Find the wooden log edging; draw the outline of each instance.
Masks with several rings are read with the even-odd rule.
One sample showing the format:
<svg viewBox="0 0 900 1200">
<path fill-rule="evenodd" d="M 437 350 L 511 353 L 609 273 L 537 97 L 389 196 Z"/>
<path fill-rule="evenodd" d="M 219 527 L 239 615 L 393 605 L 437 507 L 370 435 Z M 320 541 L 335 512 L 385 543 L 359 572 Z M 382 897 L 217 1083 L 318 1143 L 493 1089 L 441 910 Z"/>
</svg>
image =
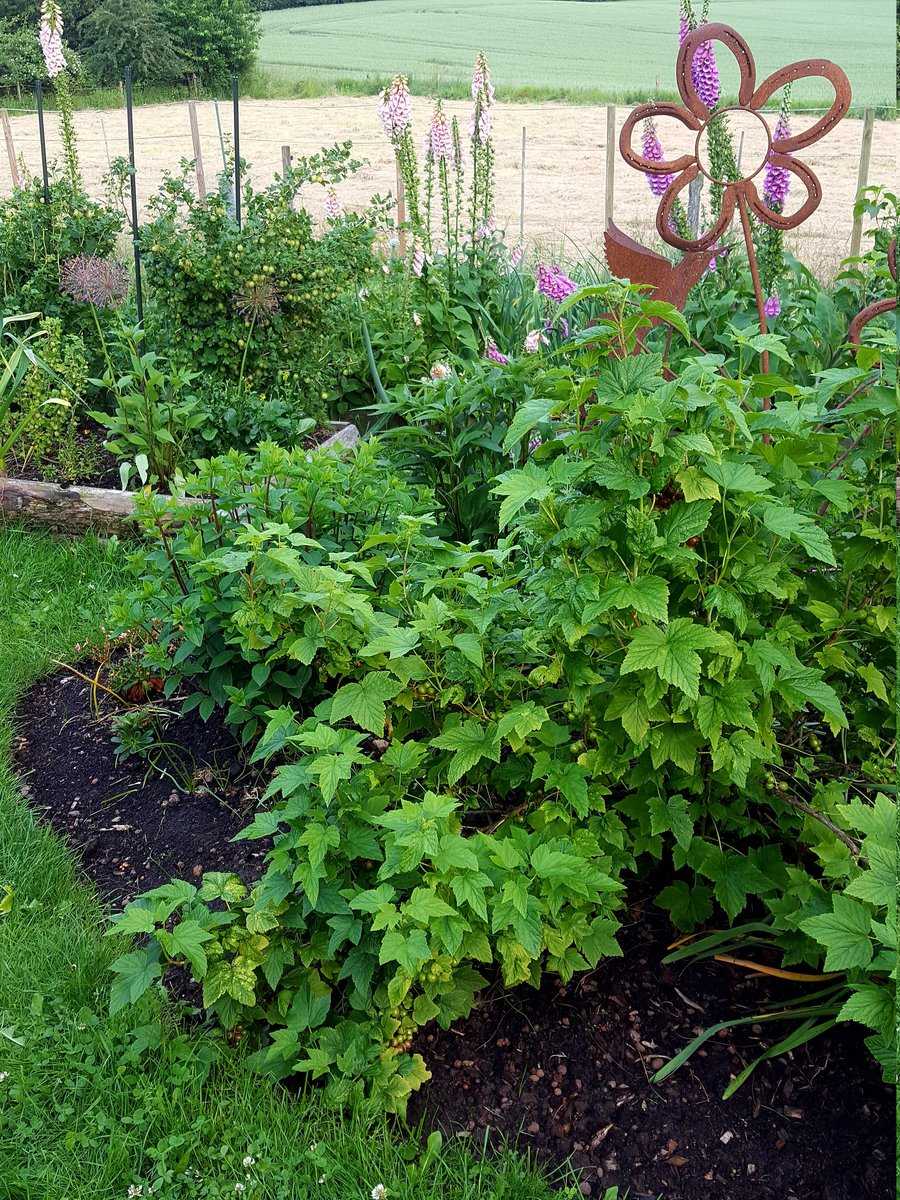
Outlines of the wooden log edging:
<svg viewBox="0 0 900 1200">
<path fill-rule="evenodd" d="M 90 530 L 108 534 L 129 532 L 129 525 L 135 511 L 136 493 L 132 492 L 75 485 L 64 487 L 58 484 L 32 480 L 21 480 L 0 476 L 0 513 L 25 525 L 61 534 L 78 535 Z M 358 427 L 348 423 L 341 426 L 315 449 L 335 452 L 355 446 L 359 440 Z"/>
</svg>

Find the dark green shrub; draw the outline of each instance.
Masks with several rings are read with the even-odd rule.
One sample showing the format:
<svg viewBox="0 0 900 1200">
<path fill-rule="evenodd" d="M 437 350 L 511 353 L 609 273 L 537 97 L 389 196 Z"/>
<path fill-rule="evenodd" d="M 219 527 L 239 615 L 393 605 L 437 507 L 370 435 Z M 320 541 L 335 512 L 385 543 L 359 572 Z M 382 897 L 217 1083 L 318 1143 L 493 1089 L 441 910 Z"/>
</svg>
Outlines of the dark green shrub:
<svg viewBox="0 0 900 1200">
<path fill-rule="evenodd" d="M 61 291 L 61 270 L 67 261 L 82 254 L 107 258 L 115 252 L 117 238 L 123 226 L 123 214 L 89 198 L 66 177 L 52 181 L 50 205 L 45 204 L 42 183 L 35 179 L 0 201 L 0 314 L 39 312 L 48 317 L 60 317 L 66 333 L 78 333 L 93 338 L 95 323 L 89 307 L 73 300 Z"/>
<path fill-rule="evenodd" d="M 152 205 L 153 219 L 142 231 L 148 285 L 157 301 L 148 314 L 148 324 L 159 344 L 167 344 L 207 378 L 240 383 L 267 395 L 277 386 L 293 390 L 303 413 L 314 413 L 335 396 L 340 376 L 340 353 L 335 320 L 340 297 L 355 293 L 360 280 L 375 267 L 371 251 L 372 232 L 365 222 L 352 216 L 330 224 L 323 236 L 316 236 L 309 212 L 294 204 L 301 185 L 312 179 L 332 180 L 352 169 L 347 145 L 300 162 L 289 177 L 260 192 L 245 188 L 242 229 L 238 229 L 226 199 L 216 193 L 199 202 L 184 177 L 169 179 Z"/>
<path fill-rule="evenodd" d="M 85 65 L 100 83 L 117 83 L 123 78 L 126 67 L 132 67 L 134 81 L 144 84 L 163 84 L 178 81 L 185 74 L 185 65 L 172 32 L 163 19 L 163 13 L 158 0 L 100 0 L 81 23 L 79 31 L 84 47 Z"/>
<path fill-rule="evenodd" d="M 319 402 L 309 411 L 299 403 L 296 390 L 287 385 L 276 385 L 271 394 L 261 393 L 236 383 L 213 381 L 198 385 L 199 406 L 204 418 L 194 442 L 194 458 L 215 457 L 231 449 L 249 453 L 264 441 L 289 449 L 295 447 L 327 421 L 325 405 Z"/>
<path fill-rule="evenodd" d="M 232 75 L 244 71 L 252 64 L 259 38 L 258 16 L 249 0 L 158 0 L 162 18 L 173 43 L 184 62 L 184 74 L 194 76 L 206 86 L 225 87 Z"/>
</svg>

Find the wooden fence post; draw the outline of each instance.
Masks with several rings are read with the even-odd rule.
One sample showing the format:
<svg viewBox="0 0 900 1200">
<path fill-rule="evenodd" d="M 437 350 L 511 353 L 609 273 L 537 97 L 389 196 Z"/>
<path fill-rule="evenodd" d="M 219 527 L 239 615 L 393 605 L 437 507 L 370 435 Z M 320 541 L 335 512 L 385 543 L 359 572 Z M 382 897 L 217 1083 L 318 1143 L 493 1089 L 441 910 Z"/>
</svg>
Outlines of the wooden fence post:
<svg viewBox="0 0 900 1200">
<path fill-rule="evenodd" d="M 15 152 L 12 130 L 7 110 L 3 109 L 0 113 L 0 123 L 2 123 L 3 130 L 13 187 L 19 189 L 21 182 Z"/>
<path fill-rule="evenodd" d="M 868 182 L 874 127 L 874 112 L 873 108 L 867 108 L 865 112 L 855 202 L 859 201 Z M 863 213 L 854 216 L 850 248 L 850 257 L 855 257 L 860 254 L 863 222 Z"/>
<path fill-rule="evenodd" d="M 197 183 L 197 192 L 200 200 L 205 200 L 207 193 L 205 175 L 199 131 L 196 102 L 192 100 L 188 102 L 190 125 Z"/>
<path fill-rule="evenodd" d="M 281 150 L 282 173 L 285 178 L 292 167 L 292 157 L 290 145 L 282 145 Z"/>
<path fill-rule="evenodd" d="M 526 137 L 527 133 L 525 125 L 522 129 L 521 158 L 520 204 L 519 240 L 520 244 L 524 244 L 525 203 L 526 177 Z"/>
<path fill-rule="evenodd" d="M 616 107 L 610 104 L 607 108 L 606 163 L 605 223 L 608 228 L 614 218 L 614 191 L 615 163 L 617 147 L 616 142 Z"/>
</svg>

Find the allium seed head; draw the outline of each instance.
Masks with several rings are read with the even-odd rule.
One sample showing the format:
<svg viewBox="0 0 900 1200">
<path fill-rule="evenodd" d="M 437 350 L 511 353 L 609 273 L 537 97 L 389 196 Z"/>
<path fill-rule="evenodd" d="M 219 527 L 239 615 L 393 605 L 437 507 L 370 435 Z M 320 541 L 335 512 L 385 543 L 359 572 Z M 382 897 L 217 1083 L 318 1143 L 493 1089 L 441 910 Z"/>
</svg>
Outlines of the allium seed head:
<svg viewBox="0 0 900 1200">
<path fill-rule="evenodd" d="M 98 308 L 110 308 L 121 304 L 128 295 L 130 283 L 127 268 L 114 260 L 92 255 L 79 255 L 64 261 L 60 273 L 60 290 L 77 302 L 91 304 Z"/>
</svg>

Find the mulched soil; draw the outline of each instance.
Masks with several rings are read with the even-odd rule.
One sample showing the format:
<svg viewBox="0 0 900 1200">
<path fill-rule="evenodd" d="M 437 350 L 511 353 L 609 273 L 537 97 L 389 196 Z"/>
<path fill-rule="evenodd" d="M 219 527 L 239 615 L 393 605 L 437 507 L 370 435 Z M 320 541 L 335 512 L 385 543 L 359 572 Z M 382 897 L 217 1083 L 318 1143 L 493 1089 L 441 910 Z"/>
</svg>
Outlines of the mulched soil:
<svg viewBox="0 0 900 1200">
<path fill-rule="evenodd" d="M 599 1197 L 613 1184 L 630 1187 L 628 1200 L 890 1200 L 894 1195 L 894 1099 L 871 1062 L 860 1031 L 850 1025 L 759 1068 L 732 1100 L 720 1100 L 727 1081 L 766 1046 L 760 1026 L 724 1032 L 661 1086 L 649 1083 L 652 1073 L 702 1029 L 726 1017 L 756 1012 L 766 1001 L 795 994 L 796 984 L 780 983 L 714 962 L 672 969 L 661 964 L 668 935 L 665 919 L 647 898 L 628 910 L 624 958 L 607 960 L 566 986 L 548 978 L 539 991 L 523 987 L 508 994 L 496 985 L 467 1022 L 421 1034 L 418 1043 L 434 1078 L 412 1101 L 410 1119 L 470 1139 L 475 1147 L 508 1139 L 552 1169 L 568 1164 L 579 1173 L 583 1195 Z M 236 743 L 215 715 L 205 726 L 195 714 L 171 719 L 164 732 L 170 754 L 163 777 L 136 759 L 116 761 L 108 717 L 114 705 L 101 699 L 100 717 L 91 710 L 90 686 L 64 670 L 38 683 L 25 697 L 17 715 L 14 756 L 30 805 L 74 846 L 86 873 L 114 909 L 173 876 L 192 879 L 206 870 L 234 870 L 250 881 L 261 874 L 267 842 L 230 842 L 251 817 L 262 782 L 247 769 Z"/>
<path fill-rule="evenodd" d="M 242 760 L 238 745 L 215 713 L 205 725 L 195 713 L 170 720 L 163 733 L 169 746 L 160 765 L 166 772 L 152 771 L 142 758 L 116 759 L 109 716 L 118 706 L 100 693 L 100 716 L 92 712 L 89 683 L 65 671 L 40 681 L 25 697 L 16 718 L 12 755 L 27 798 L 34 809 L 70 843 L 103 899 L 116 909 L 144 891 L 176 877 L 192 880 L 206 871 L 231 870 L 250 880 L 260 876 L 268 842 L 258 841 L 232 843 L 230 839 L 250 822 L 258 800 L 258 781 Z"/>
<path fill-rule="evenodd" d="M 506 1138 L 550 1167 L 571 1164 L 586 1196 L 602 1197 L 609 1186 L 629 1187 L 628 1200 L 888 1200 L 894 1197 L 894 1094 L 880 1079 L 857 1028 L 848 1026 L 760 1067 L 730 1101 L 720 1099 L 730 1079 L 767 1047 L 760 1025 L 723 1032 L 666 1081 L 655 1087 L 649 1077 L 701 1030 L 730 1016 L 751 1014 L 768 1000 L 796 995 L 797 984 L 777 983 L 716 962 L 673 968 L 661 964 L 667 939 L 664 924 L 648 902 L 631 908 L 625 958 L 605 960 L 594 973 L 576 977 L 567 987 L 548 979 L 541 988 L 497 992 L 454 1029 L 421 1034 L 417 1046 L 434 1077 L 411 1101 L 411 1118 L 467 1138 L 476 1146 Z"/>
</svg>

